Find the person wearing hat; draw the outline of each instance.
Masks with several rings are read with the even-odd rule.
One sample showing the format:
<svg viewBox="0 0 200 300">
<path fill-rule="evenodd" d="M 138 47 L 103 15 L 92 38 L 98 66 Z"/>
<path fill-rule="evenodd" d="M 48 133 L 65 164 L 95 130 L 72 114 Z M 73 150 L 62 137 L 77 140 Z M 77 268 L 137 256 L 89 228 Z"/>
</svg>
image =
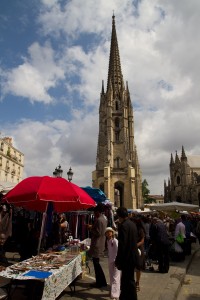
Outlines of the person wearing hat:
<svg viewBox="0 0 200 300">
<path fill-rule="evenodd" d="M 88 253 L 90 257 L 92 257 L 95 274 L 96 280 L 97 281 L 89 286 L 93 287 L 98 288 L 106 287 L 107 285 L 105 275 L 102 268 L 100 264 L 100 258 L 105 248 L 105 240 L 106 242 L 105 232 L 107 225 L 107 221 L 105 217 L 103 215 L 104 208 L 103 204 L 99 203 L 94 209 L 94 214 L 95 220 L 93 225 L 88 225 L 88 229 L 90 230 L 91 234 L 91 243 L 90 248 Z"/>
<path fill-rule="evenodd" d="M 120 287 L 121 271 L 118 270 L 115 265 L 115 259 L 117 254 L 118 246 L 118 241 L 115 237 L 115 232 L 112 227 L 107 227 L 105 233 L 107 240 L 108 260 L 108 265 L 110 280 L 110 291 L 111 299 L 115 300 L 119 299 L 120 293 Z"/>
</svg>

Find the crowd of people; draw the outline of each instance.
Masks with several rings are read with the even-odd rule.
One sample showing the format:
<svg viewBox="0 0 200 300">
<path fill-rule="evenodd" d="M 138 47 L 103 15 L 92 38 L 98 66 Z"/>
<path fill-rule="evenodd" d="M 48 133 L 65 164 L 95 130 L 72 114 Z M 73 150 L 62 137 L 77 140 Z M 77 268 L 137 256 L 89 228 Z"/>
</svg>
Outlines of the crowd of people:
<svg viewBox="0 0 200 300">
<path fill-rule="evenodd" d="M 199 216 L 194 216 L 187 214 L 182 214 L 178 219 L 173 219 L 166 215 L 152 214 L 147 215 L 131 213 L 124 207 L 119 207 L 115 213 L 115 222 L 110 222 L 105 214 L 105 207 L 101 202 L 93 209 L 94 217 L 92 224 L 86 224 L 91 240 L 91 244 L 88 253 L 92 260 L 95 274 L 95 282 L 91 284 L 91 288 L 102 288 L 107 286 L 107 281 L 101 263 L 101 258 L 107 249 L 108 257 L 108 265 L 110 284 L 110 298 L 114 300 L 137 300 L 137 295 L 140 290 L 140 280 L 142 273 L 147 267 L 151 266 L 151 262 L 155 262 L 158 266 L 158 270 L 150 269 L 160 273 L 168 273 L 170 266 L 170 260 L 183 261 L 185 256 L 191 254 L 191 244 L 197 240 L 200 244 L 200 221 Z M 19 210 L 15 220 L 16 223 L 14 232 L 17 240 L 20 259 L 24 260 L 32 256 L 37 254 L 37 247 L 39 235 L 39 228 L 33 226 L 33 219 L 27 221 L 26 216 Z M 68 221 L 65 214 L 54 214 L 52 219 L 48 228 L 48 237 L 46 241 L 47 248 L 55 244 L 61 245 L 66 243 L 70 230 Z M 5 243 L 12 234 L 12 209 L 1 205 L 0 210 L 0 265 L 5 267 L 9 265 L 5 255 Z"/>
<path fill-rule="evenodd" d="M 155 214 L 146 216 L 141 214 L 140 215 L 130 214 L 125 207 L 121 207 L 116 210 L 116 216 L 115 227 L 106 227 L 107 222 L 103 212 L 103 207 L 99 204 L 95 210 L 96 219 L 94 224 L 89 226 L 91 233 L 91 245 L 89 253 L 92 257 L 95 272 L 96 282 L 91 287 L 101 288 L 107 286 L 105 275 L 100 263 L 100 259 L 105 245 L 108 253 L 108 266 L 110 281 L 110 297 L 114 300 L 137 300 L 137 294 L 140 290 L 140 278 L 142 273 L 147 267 L 147 261 L 154 261 L 158 266 L 158 270 L 150 269 L 153 271 L 161 273 L 168 273 L 170 266 L 170 260 L 174 260 L 179 261 L 184 259 L 186 255 L 191 255 L 191 245 L 197 238 L 200 243 L 200 221 L 199 217 L 183 214 L 178 219 L 173 219 L 166 215 L 162 216 Z M 182 235 L 182 242 L 177 238 Z"/>
</svg>

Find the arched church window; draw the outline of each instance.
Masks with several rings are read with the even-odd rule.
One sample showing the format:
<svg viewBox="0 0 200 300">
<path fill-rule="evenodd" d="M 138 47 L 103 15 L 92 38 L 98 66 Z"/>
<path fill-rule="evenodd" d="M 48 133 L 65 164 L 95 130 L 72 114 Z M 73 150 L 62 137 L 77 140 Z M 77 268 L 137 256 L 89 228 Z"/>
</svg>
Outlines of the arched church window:
<svg viewBox="0 0 200 300">
<path fill-rule="evenodd" d="M 119 142 L 119 131 L 115 131 L 115 141 L 118 142 Z"/>
<path fill-rule="evenodd" d="M 177 176 L 177 184 L 180 185 L 181 179 L 180 181 L 180 176 Z"/>
<path fill-rule="evenodd" d="M 115 128 L 118 129 L 120 128 L 120 122 L 119 118 L 115 118 Z"/>
<path fill-rule="evenodd" d="M 115 168 L 120 168 L 120 157 L 116 157 L 114 160 L 114 164 Z"/>
<path fill-rule="evenodd" d="M 120 158 L 118 156 L 116 159 L 116 165 L 118 169 L 120 166 Z"/>
<path fill-rule="evenodd" d="M 119 110 L 119 102 L 117 100 L 115 103 L 115 109 L 116 111 Z"/>
</svg>

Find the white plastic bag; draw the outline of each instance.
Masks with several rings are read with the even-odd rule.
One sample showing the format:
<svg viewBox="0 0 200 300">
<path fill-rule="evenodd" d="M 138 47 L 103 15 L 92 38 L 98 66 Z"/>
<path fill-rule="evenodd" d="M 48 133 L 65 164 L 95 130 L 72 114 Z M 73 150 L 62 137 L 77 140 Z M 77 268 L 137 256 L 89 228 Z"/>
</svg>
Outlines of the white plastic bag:
<svg viewBox="0 0 200 300">
<path fill-rule="evenodd" d="M 175 241 L 174 244 L 174 248 L 175 252 L 180 253 L 184 252 L 183 251 L 182 247 Z"/>
</svg>

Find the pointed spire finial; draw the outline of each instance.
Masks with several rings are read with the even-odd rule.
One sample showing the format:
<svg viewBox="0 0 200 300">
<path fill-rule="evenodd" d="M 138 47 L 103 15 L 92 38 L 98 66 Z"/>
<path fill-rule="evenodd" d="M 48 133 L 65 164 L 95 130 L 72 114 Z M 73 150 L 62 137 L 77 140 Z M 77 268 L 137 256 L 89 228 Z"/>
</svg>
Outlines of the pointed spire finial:
<svg viewBox="0 0 200 300">
<path fill-rule="evenodd" d="M 120 93 L 122 84 L 123 84 L 123 76 L 121 70 L 120 56 L 119 53 L 117 37 L 115 23 L 115 17 L 113 12 L 112 21 L 112 25 L 111 42 L 110 51 L 109 66 L 108 73 L 107 90 L 111 81 L 113 89 L 113 91 L 116 95 Z"/>
<path fill-rule="evenodd" d="M 104 94 L 104 80 L 102 80 L 102 89 L 101 93 Z"/>
<path fill-rule="evenodd" d="M 175 163 L 180 163 L 180 161 L 179 157 L 177 153 L 177 150 L 176 150 Z"/>
<path fill-rule="evenodd" d="M 183 160 L 187 160 L 187 159 L 184 148 L 182 145 L 182 151 L 181 158 L 182 162 Z"/>
<path fill-rule="evenodd" d="M 174 161 L 172 153 L 171 154 L 170 164 L 174 164 Z"/>
</svg>

